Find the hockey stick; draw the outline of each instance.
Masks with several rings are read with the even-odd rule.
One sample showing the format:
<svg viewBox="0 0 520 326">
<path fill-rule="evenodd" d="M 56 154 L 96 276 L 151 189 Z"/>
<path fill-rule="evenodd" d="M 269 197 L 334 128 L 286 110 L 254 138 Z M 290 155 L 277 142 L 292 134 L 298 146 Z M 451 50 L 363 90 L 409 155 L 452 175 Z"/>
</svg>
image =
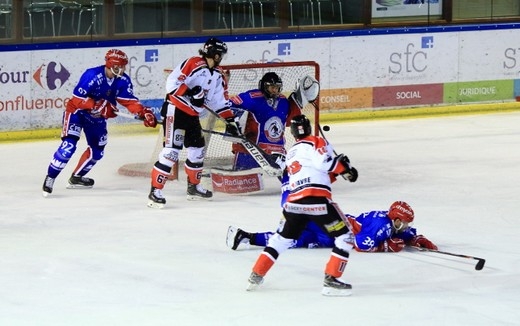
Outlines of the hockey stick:
<svg viewBox="0 0 520 326">
<path fill-rule="evenodd" d="M 118 111 L 113 112 L 117 115 L 117 116 L 126 118 L 131 119 L 143 121 L 145 119 L 136 115 L 129 113 Z M 162 123 L 162 120 L 158 120 L 157 123 L 160 124 Z"/>
<path fill-rule="evenodd" d="M 202 129 L 202 131 L 208 133 L 222 136 L 224 140 L 241 143 L 244 147 L 255 160 L 264 171 L 270 176 L 282 176 L 282 170 L 275 163 L 268 159 L 268 154 L 263 151 L 259 146 L 248 140 L 244 137 L 240 136 L 235 136 L 230 134 L 212 130 Z"/>
<path fill-rule="evenodd" d="M 428 252 L 441 254 L 464 258 L 477 260 L 477 263 L 475 267 L 475 270 L 482 270 L 484 266 L 485 262 L 485 259 L 467 255 L 451 253 L 449 252 L 442 251 L 431 249 L 421 247 L 409 246 L 407 246 L 422 252 Z"/>
<path fill-rule="evenodd" d="M 330 144 L 330 143 L 326 137 L 320 123 L 318 121 L 317 123 L 319 133 L 323 139 L 325 139 L 326 142 Z M 317 109 L 318 111 L 317 105 L 316 107 L 315 101 L 309 103 L 312 104 L 316 111 Z M 345 174 L 341 174 L 341 175 L 344 180 L 348 180 L 348 178 Z M 331 146 L 333 150 L 334 155 L 338 156 L 338 154 L 334 148 L 334 147 Z"/>
<path fill-rule="evenodd" d="M 320 84 L 313 76 L 307 75 L 297 81 L 296 89 L 291 95 L 291 97 L 301 109 L 305 106 L 304 101 L 312 105 L 315 111 L 319 114 L 319 110 L 315 101 L 319 100 Z M 320 124 L 318 119 L 315 124 L 318 128 L 319 134 L 329 145 L 330 143 L 326 137 Z M 341 174 L 341 176 L 344 180 L 348 180 L 348 178 L 345 174 Z M 334 155 L 338 156 L 338 154 L 335 150 L 331 145 Z"/>
</svg>

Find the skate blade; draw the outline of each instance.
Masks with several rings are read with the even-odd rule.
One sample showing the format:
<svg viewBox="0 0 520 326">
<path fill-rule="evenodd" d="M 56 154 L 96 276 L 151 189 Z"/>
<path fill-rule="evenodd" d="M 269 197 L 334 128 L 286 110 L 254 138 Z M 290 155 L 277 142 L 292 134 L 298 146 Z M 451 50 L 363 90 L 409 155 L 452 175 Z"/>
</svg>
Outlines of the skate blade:
<svg viewBox="0 0 520 326">
<path fill-rule="evenodd" d="M 77 185 L 73 184 L 68 184 L 66 188 L 69 189 L 90 189 L 94 187 L 92 186 Z"/>
<path fill-rule="evenodd" d="M 154 201 L 150 200 L 147 205 L 149 208 L 162 209 L 164 208 L 165 204 L 161 203 L 158 203 Z"/>
<path fill-rule="evenodd" d="M 213 197 L 203 197 L 196 195 L 187 195 L 187 200 L 192 201 L 212 201 Z"/>
<path fill-rule="evenodd" d="M 261 284 L 252 283 L 248 283 L 248 286 L 246 287 L 246 291 L 251 292 L 258 290 L 258 288 L 259 288 Z"/>
<path fill-rule="evenodd" d="M 341 297 L 346 296 L 350 296 L 352 293 L 352 289 L 337 289 L 329 287 L 324 287 L 322 290 L 321 294 L 325 296 L 339 296 Z"/>
</svg>

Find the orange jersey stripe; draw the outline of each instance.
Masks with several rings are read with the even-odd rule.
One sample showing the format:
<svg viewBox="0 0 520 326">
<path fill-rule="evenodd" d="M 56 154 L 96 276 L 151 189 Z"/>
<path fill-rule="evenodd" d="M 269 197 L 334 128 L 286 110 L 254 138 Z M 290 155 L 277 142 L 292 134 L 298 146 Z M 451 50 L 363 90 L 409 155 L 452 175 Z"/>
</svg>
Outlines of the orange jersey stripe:
<svg viewBox="0 0 520 326">
<path fill-rule="evenodd" d="M 292 192 L 288 195 L 287 200 L 289 202 L 293 202 L 300 199 L 307 197 L 324 197 L 331 200 L 332 199 L 332 195 L 330 189 L 317 186 L 310 186 L 301 189 L 294 192 Z"/>
</svg>

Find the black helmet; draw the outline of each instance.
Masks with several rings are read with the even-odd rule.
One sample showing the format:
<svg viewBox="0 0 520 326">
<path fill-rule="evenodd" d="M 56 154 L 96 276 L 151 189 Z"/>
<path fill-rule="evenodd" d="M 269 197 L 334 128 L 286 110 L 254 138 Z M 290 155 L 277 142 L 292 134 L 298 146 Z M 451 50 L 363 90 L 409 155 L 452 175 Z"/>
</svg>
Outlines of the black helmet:
<svg viewBox="0 0 520 326">
<path fill-rule="evenodd" d="M 212 37 L 213 38 L 208 39 L 201 49 L 199 50 L 199 54 L 202 56 L 209 58 L 215 58 L 215 54 L 219 54 L 221 58 L 223 55 L 227 53 L 227 44 L 222 41 L 216 38 Z"/>
<path fill-rule="evenodd" d="M 283 84 L 281 78 L 274 72 L 268 72 L 260 79 L 258 87 L 267 98 L 274 98 L 278 97 L 282 90 Z M 273 85 L 278 86 L 280 91 L 276 94 L 271 94 L 267 89 L 268 86 L 272 86 Z"/>
<path fill-rule="evenodd" d="M 311 134 L 312 132 L 311 123 L 309 119 L 304 115 L 300 115 L 293 117 L 291 120 L 291 133 L 294 137 L 298 139 L 303 138 Z"/>
</svg>

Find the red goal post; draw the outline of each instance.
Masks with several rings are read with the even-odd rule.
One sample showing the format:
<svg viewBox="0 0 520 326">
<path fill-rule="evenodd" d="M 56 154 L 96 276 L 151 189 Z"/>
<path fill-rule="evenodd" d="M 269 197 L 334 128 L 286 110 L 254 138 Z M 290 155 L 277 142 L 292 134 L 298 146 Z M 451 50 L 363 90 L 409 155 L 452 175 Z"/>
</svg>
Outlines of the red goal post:
<svg viewBox="0 0 520 326">
<path fill-rule="evenodd" d="M 319 64 L 313 61 L 298 61 L 293 62 L 248 63 L 233 65 L 223 65 L 222 67 L 225 71 L 229 71 L 228 91 L 230 97 L 249 90 L 258 88 L 259 81 L 266 72 L 275 72 L 281 77 L 283 84 L 282 93 L 288 97 L 295 89 L 298 81 L 308 74 L 320 82 L 320 69 Z M 213 167 L 224 168 L 231 168 L 233 157 L 231 151 L 231 142 L 223 140 L 221 136 L 206 134 L 206 154 L 204 164 L 205 170 Z M 162 142 L 163 136 L 161 127 L 155 147 L 148 162 L 136 163 L 127 163 L 119 168 L 118 173 L 124 175 L 149 177 L 152 168 L 162 148 Z M 304 106 L 303 112 L 311 121 L 314 127 L 313 132 L 318 135 L 319 111 L 319 96 L 313 104 L 309 103 Z M 202 128 L 209 129 L 223 130 L 224 126 L 209 113 L 200 117 Z M 286 149 L 294 145 L 294 139 L 286 129 Z M 186 151 L 182 149 L 179 160 L 182 164 L 186 158 Z M 178 173 L 178 168 L 174 167 L 171 178 L 176 180 Z M 168 73 L 172 70 L 164 70 Z"/>
</svg>

